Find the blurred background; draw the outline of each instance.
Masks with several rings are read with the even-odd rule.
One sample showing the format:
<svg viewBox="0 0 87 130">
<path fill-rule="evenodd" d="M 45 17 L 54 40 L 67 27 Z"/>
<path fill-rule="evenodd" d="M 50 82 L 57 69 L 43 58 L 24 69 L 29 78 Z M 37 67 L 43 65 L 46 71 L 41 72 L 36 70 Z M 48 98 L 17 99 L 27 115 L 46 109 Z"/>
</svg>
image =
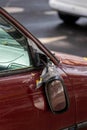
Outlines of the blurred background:
<svg viewBox="0 0 87 130">
<path fill-rule="evenodd" d="M 56 11 L 54 11 L 49 7 L 48 0 L 0 0 L 0 3 L 1 7 L 5 8 L 8 12 L 22 24 L 42 42 L 45 46 L 51 50 L 60 52 L 65 53 L 73 54 L 79 56 L 87 56 L 87 18 L 82 17 L 73 25 L 66 25 L 59 17 Z"/>
</svg>

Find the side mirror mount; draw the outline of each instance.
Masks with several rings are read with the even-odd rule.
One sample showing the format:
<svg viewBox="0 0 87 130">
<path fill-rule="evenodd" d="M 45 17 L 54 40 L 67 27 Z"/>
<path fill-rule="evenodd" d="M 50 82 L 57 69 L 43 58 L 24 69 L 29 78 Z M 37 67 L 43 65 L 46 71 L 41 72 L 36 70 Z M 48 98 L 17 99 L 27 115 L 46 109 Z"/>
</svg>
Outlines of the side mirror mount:
<svg viewBox="0 0 87 130">
<path fill-rule="evenodd" d="M 30 45 L 30 49 L 29 47 L 31 54 L 31 55 L 33 59 L 34 66 L 38 67 L 41 66 L 45 65 L 48 61 L 48 59 L 46 55 L 37 51 L 37 49 L 36 49 L 31 46 Z"/>
<path fill-rule="evenodd" d="M 35 52 L 34 56 L 35 54 L 34 61 L 36 67 L 45 65 L 48 61 L 47 56 L 46 55 L 41 53 Z"/>
</svg>

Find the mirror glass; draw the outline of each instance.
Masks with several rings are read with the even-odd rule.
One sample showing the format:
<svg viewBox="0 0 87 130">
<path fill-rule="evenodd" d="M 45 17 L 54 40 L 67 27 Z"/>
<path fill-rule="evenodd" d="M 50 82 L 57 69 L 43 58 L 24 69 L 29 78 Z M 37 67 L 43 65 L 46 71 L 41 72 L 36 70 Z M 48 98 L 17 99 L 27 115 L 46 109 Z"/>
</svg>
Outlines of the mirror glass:
<svg viewBox="0 0 87 130">
<path fill-rule="evenodd" d="M 46 92 L 47 90 L 47 95 L 50 107 L 53 112 L 58 112 L 64 110 L 66 107 L 66 99 L 64 89 L 62 84 L 61 81 L 57 80 L 55 80 L 53 81 L 47 84 L 49 85 L 45 88 L 47 88 Z"/>
</svg>

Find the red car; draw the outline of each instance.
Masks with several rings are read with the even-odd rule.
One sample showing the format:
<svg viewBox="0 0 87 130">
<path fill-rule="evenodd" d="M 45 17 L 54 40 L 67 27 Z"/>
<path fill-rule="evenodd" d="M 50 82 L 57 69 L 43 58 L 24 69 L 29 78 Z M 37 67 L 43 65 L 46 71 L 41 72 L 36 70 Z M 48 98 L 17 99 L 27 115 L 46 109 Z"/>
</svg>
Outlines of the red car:
<svg viewBox="0 0 87 130">
<path fill-rule="evenodd" d="M 87 72 L 87 62 L 85 58 L 77 57 L 75 56 L 62 54 L 55 52 L 55 56 L 41 44 L 39 40 L 38 40 L 20 24 L 5 11 L 0 7 L 0 130 L 75 130 L 79 129 L 83 130 L 87 130 Z"/>
</svg>

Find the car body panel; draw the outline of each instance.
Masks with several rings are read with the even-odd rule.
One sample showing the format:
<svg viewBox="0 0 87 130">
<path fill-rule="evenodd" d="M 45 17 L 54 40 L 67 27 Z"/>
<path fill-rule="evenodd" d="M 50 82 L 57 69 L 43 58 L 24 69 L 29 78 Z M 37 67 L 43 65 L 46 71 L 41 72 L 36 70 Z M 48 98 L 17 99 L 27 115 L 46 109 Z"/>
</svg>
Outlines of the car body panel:
<svg viewBox="0 0 87 130">
<path fill-rule="evenodd" d="M 81 16 L 87 16 L 87 12 L 86 14 L 87 10 L 87 1 L 85 0 L 84 1 L 78 0 L 79 1 L 75 0 L 77 1 L 73 0 L 49 0 L 49 4 L 53 9 L 63 12 L 74 15 Z"/>
<path fill-rule="evenodd" d="M 70 0 L 72 1 L 68 0 L 62 0 L 60 1 L 68 4 L 70 4 L 79 6 L 86 7 L 87 7 L 87 1 L 85 0 L 81 1 L 83 0 Z M 57 1 L 59 0 L 55 0 Z"/>
<path fill-rule="evenodd" d="M 59 59 L 61 64 L 69 65 L 74 66 L 83 66 L 81 67 L 86 66 L 87 66 L 87 58 L 85 57 L 81 57 L 77 56 L 64 53 L 60 53 L 52 51 L 52 54 L 53 52 L 58 59 Z"/>
<path fill-rule="evenodd" d="M 36 129 L 41 130 L 41 129 L 44 130 L 44 129 L 49 130 L 47 129 L 53 130 L 54 128 L 54 130 L 67 127 L 75 124 L 75 103 L 72 91 L 72 88 L 69 82 L 67 77 L 64 73 L 64 72 L 60 70 L 60 72 L 62 75 L 64 79 L 65 85 L 69 87 L 68 90 L 70 101 L 70 105 L 68 111 L 67 111 L 63 114 L 54 115 L 49 108 L 47 104 L 44 89 L 45 86 L 39 89 L 36 89 L 36 81 L 39 77 L 39 74 L 42 73 L 38 71 L 34 71 L 16 75 L 0 78 L 0 129 L 5 130 L 9 129 L 10 130 L 17 130 L 19 129 L 24 130 L 28 128 L 32 130 Z M 70 120 L 66 120 L 67 117 Z"/>
<path fill-rule="evenodd" d="M 70 80 L 71 84 L 72 84 L 75 97 L 76 105 L 76 121 L 77 123 L 82 122 L 86 122 L 87 120 L 87 83 L 86 85 L 87 79 L 87 58 L 74 56 L 70 55 L 55 53 L 57 57 L 61 59 L 60 65 L 64 71 L 68 76 L 68 77 Z"/>
</svg>

